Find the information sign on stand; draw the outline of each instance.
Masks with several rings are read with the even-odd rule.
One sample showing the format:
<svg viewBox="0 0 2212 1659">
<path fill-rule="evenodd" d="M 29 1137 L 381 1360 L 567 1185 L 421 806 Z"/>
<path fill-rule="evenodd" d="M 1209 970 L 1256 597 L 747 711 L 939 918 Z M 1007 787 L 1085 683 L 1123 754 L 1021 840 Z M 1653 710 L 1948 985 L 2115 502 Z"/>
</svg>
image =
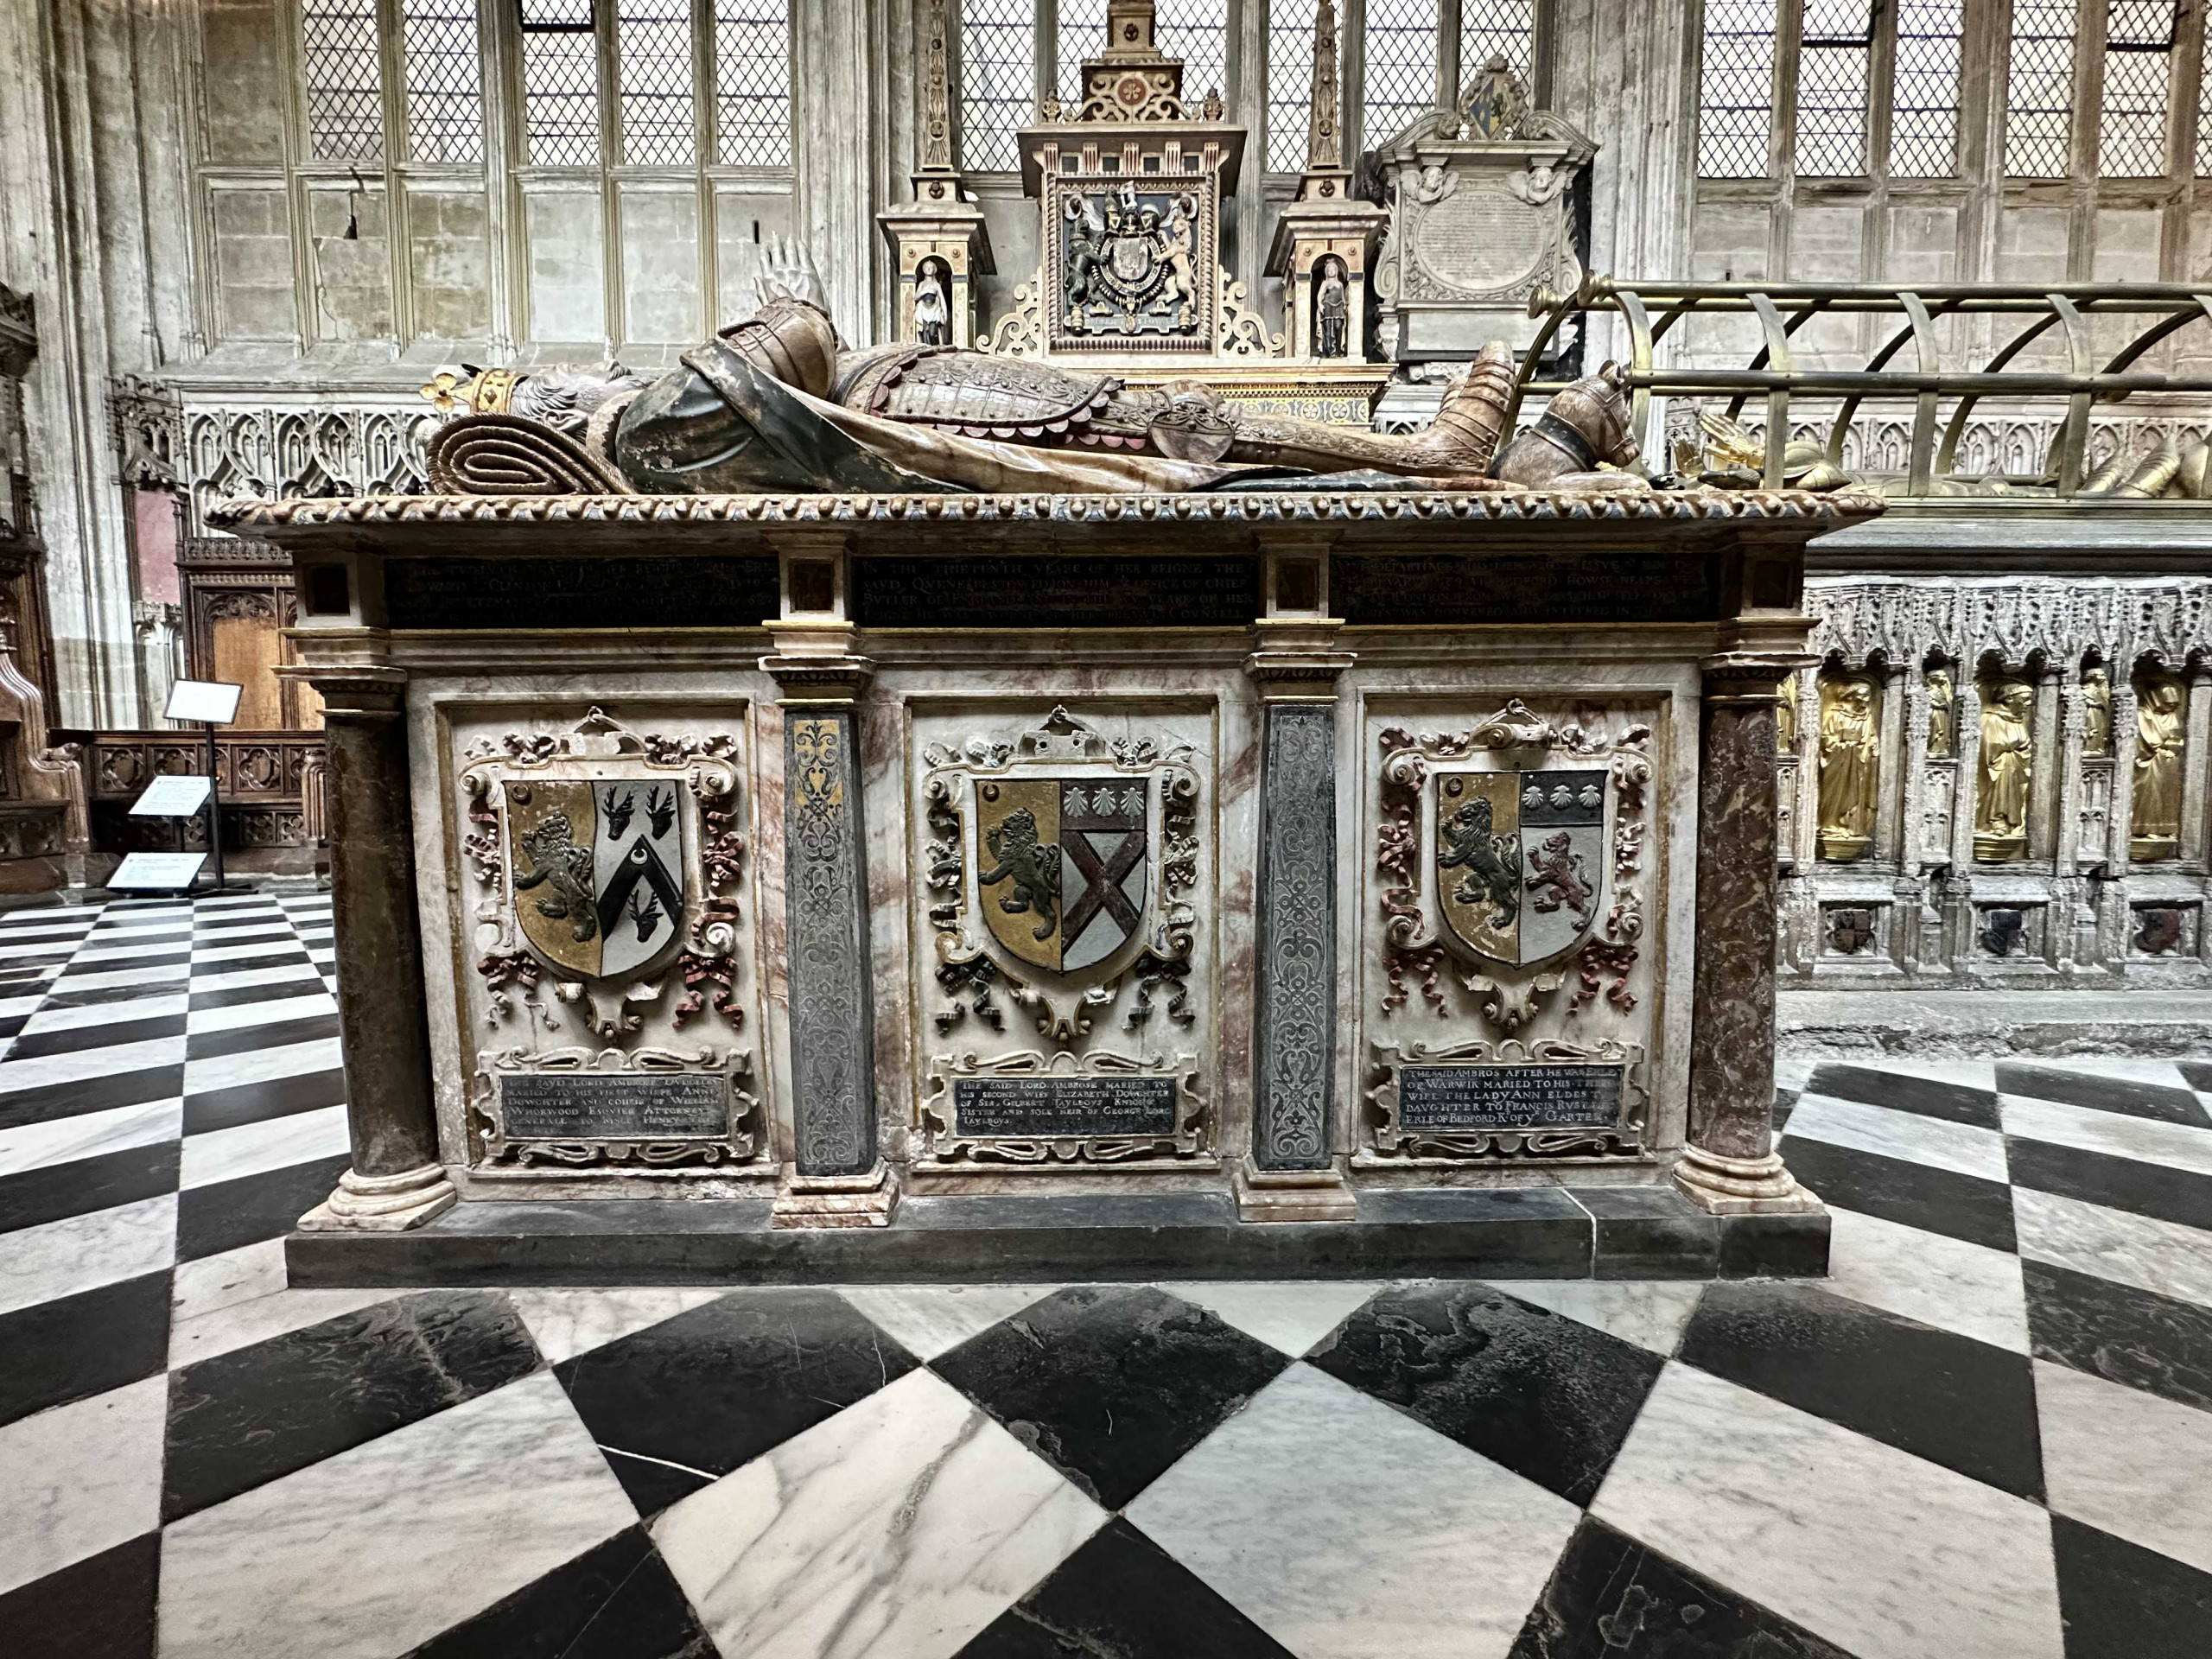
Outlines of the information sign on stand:
<svg viewBox="0 0 2212 1659">
<path fill-rule="evenodd" d="M 230 724 L 235 720 L 243 687 L 237 683 L 181 680 L 173 682 L 163 715 L 173 721 L 200 723 L 206 729 L 207 757 L 205 806 L 207 821 L 207 840 L 213 861 L 213 893 L 225 890 L 225 875 L 220 830 L 219 793 L 216 787 L 217 760 L 214 728 L 218 724 Z M 133 812 L 148 810 L 143 796 Z M 187 780 L 176 779 L 162 780 L 181 783 Z M 158 807 L 151 811 L 161 816 Z"/>
<path fill-rule="evenodd" d="M 203 810 L 212 788 L 212 780 L 207 777 L 194 775 L 163 775 L 155 779 L 130 810 L 130 815 L 166 817 L 186 817 L 197 815 Z"/>
<path fill-rule="evenodd" d="M 162 891 L 182 892 L 192 887 L 207 855 L 200 853 L 137 853 L 128 854 L 105 883 L 109 889 L 118 891 Z"/>
</svg>

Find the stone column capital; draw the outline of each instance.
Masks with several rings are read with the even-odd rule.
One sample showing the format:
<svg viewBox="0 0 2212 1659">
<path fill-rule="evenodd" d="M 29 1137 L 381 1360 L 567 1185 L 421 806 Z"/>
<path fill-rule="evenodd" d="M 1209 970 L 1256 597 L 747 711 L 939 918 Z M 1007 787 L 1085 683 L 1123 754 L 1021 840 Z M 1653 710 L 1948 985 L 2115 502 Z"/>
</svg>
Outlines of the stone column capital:
<svg viewBox="0 0 2212 1659">
<path fill-rule="evenodd" d="M 349 662 L 283 664 L 275 670 L 280 677 L 306 683 L 321 697 L 326 719 L 395 719 L 402 711 L 409 671 L 385 662 Z"/>
<path fill-rule="evenodd" d="M 1259 686 L 1264 701 L 1334 699 L 1337 678 L 1354 665 L 1357 655 L 1337 645 L 1341 620 L 1332 618 L 1317 620 L 1261 619 L 1253 625 L 1255 649 L 1245 659 L 1245 671 Z"/>
<path fill-rule="evenodd" d="M 874 671 L 873 661 L 852 650 L 856 631 L 844 621 L 785 621 L 771 625 L 769 631 L 773 650 L 758 660 L 760 670 L 775 680 L 786 702 L 850 704 L 856 701 Z"/>
</svg>

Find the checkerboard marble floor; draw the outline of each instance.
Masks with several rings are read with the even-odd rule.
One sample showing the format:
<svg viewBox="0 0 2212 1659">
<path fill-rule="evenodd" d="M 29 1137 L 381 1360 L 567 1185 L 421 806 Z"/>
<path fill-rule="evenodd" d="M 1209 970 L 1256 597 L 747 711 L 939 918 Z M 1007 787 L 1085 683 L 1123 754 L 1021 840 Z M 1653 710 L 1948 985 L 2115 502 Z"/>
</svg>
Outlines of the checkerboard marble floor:
<svg viewBox="0 0 2212 1659">
<path fill-rule="evenodd" d="M 284 1288 L 278 1236 L 331 1185 L 346 1154 L 326 896 L 16 912 L 0 929 L 0 1649 L 11 1658 L 339 1659 L 345 1656 L 964 1659 L 2202 1659 L 2212 1651 L 2212 1059 L 1802 1066 L 1787 1077 L 1788 1156 L 1836 1210 L 1831 1282 L 1440 1282 L 791 1289 L 298 1291 Z"/>
</svg>

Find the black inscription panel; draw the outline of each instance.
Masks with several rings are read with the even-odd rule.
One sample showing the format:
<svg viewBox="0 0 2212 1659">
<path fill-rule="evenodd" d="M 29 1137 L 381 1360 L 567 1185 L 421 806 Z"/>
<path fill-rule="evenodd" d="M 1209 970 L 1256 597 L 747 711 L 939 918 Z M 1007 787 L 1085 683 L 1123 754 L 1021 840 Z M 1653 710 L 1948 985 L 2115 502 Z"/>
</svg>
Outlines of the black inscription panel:
<svg viewBox="0 0 2212 1659">
<path fill-rule="evenodd" d="M 1335 613 L 1354 626 L 1707 621 L 1719 615 L 1715 567 L 1701 555 L 1651 552 L 1603 552 L 1578 556 L 1421 555 L 1346 555 L 1331 561 L 1330 596 Z"/>
<path fill-rule="evenodd" d="M 778 561 L 772 555 L 722 557 L 623 557 L 402 558 L 385 564 L 385 597 L 390 626 L 396 629 L 518 630 L 671 627 L 756 628 L 781 613 Z"/>
<path fill-rule="evenodd" d="M 505 1135 L 511 1141 L 649 1140 L 723 1137 L 730 1129 L 727 1078 L 708 1074 L 531 1073 L 500 1077 L 500 1107 Z"/>
<path fill-rule="evenodd" d="M 854 563 L 854 618 L 860 625 L 872 627 L 1052 629 L 1057 628 L 1165 626 L 1247 626 L 1260 612 L 1258 561 L 1246 556 L 1197 557 L 1129 556 L 865 557 Z"/>
<path fill-rule="evenodd" d="M 1170 1077 L 1054 1077 L 954 1080 L 955 1134 L 961 1136 L 1014 1138 L 1128 1135 L 1171 1136 L 1175 1131 L 1175 1084 Z"/>
<path fill-rule="evenodd" d="M 1495 1065 L 1408 1065 L 1398 1069 L 1398 1127 L 1408 1131 L 1469 1131 L 1618 1127 L 1624 1068 L 1618 1065 L 1533 1063 Z"/>
</svg>

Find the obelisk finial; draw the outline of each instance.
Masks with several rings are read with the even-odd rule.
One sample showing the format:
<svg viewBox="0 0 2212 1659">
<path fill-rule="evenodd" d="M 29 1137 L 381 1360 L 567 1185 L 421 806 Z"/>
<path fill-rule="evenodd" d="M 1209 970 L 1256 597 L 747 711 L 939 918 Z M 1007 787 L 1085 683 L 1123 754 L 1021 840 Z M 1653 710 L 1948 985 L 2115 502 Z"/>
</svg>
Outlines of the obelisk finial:
<svg viewBox="0 0 2212 1659">
<path fill-rule="evenodd" d="M 950 172 L 953 170 L 950 136 L 947 31 L 944 0 L 931 0 L 925 30 L 925 122 L 920 167 L 923 172 Z"/>
</svg>

